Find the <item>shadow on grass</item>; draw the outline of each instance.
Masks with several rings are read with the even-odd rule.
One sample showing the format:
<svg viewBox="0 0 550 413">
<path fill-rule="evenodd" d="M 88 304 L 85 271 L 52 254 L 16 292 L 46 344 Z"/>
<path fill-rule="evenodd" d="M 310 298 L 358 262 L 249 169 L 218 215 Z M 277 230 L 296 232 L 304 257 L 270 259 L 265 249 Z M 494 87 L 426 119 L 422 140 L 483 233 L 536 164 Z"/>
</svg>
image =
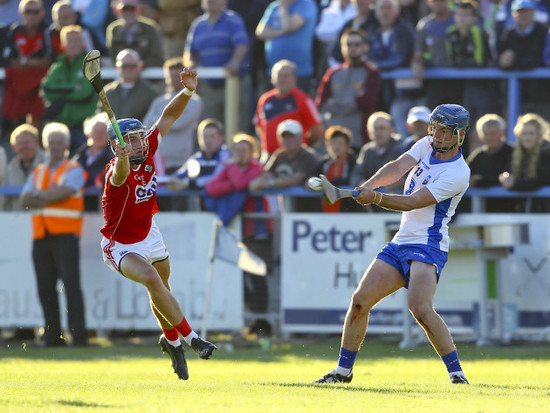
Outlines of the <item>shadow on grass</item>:
<svg viewBox="0 0 550 413">
<path fill-rule="evenodd" d="M 495 384 L 489 384 L 481 383 L 476 386 L 494 391 L 495 390 L 503 390 L 509 392 L 511 392 L 518 388 L 518 383 L 513 383 L 509 385 Z M 550 391 L 548 387 L 543 385 L 539 386 L 521 384 L 521 390 L 530 390 L 535 392 L 539 392 L 542 397 L 543 395 L 550 396 Z"/>
<path fill-rule="evenodd" d="M 420 387 L 416 386 L 413 387 L 409 384 L 404 384 L 401 388 L 397 387 L 386 388 L 362 386 L 353 385 L 340 383 L 341 384 L 335 384 L 287 382 L 262 382 L 260 385 L 296 388 L 317 388 L 321 390 L 334 391 L 345 391 L 360 392 L 382 394 L 402 394 L 411 397 L 424 397 L 432 392 L 433 388 L 429 386 Z M 497 390 L 507 394 L 514 392 L 518 387 L 517 383 L 511 383 L 510 385 L 476 383 L 466 386 L 462 385 L 458 386 L 449 385 L 449 390 L 454 389 L 468 389 L 469 392 L 482 394 L 486 391 L 493 392 Z M 532 391 L 540 395 L 541 397 L 550 395 L 548 388 L 544 386 L 521 385 L 522 391 Z"/>
<path fill-rule="evenodd" d="M 401 387 L 396 386 L 388 387 L 384 387 L 362 386 L 346 384 L 298 383 L 267 382 L 261 384 L 273 386 L 297 388 L 316 388 L 320 391 L 340 391 L 357 393 L 358 392 L 369 393 L 381 395 L 385 395 L 388 394 L 394 396 L 400 394 L 410 397 L 424 398 L 433 391 L 433 387 L 427 386 L 420 388 L 417 386 L 412 387 L 406 384 Z M 459 386 L 458 388 L 463 388 L 463 386 Z"/>
<path fill-rule="evenodd" d="M 368 387 L 345 384 L 302 383 L 274 382 L 262 382 L 261 385 L 272 386 L 299 388 L 316 388 L 322 391 L 326 390 L 331 391 L 339 390 L 340 391 L 361 392 L 383 394 L 392 394 L 401 393 L 410 395 L 415 392 L 408 389 L 404 389 L 400 390 L 395 388 L 382 388 Z M 424 396 L 424 393 L 417 395 L 420 396 Z"/>
<path fill-rule="evenodd" d="M 136 344 L 130 344 L 126 343 L 112 343 L 105 345 L 94 345 L 87 347 L 66 347 L 42 348 L 21 343 L 0 344 L 0 359 L 11 358 L 54 360 L 121 360 L 135 358 L 164 358 L 158 346 L 155 342 Z M 273 344 L 269 350 L 263 350 L 258 346 L 237 347 L 235 351 L 227 352 L 222 348 L 214 353 L 214 360 L 243 361 L 276 362 L 290 357 L 302 359 L 329 360 L 337 361 L 340 343 L 338 339 L 330 338 L 320 339 L 304 342 L 273 340 Z M 461 359 L 471 361 L 481 361 L 505 359 L 524 360 L 550 360 L 550 354 L 547 344 L 543 343 L 508 346 L 478 347 L 473 344 L 462 344 L 457 345 Z M 403 350 L 399 348 L 398 342 L 378 339 L 368 338 L 361 349 L 361 360 L 401 359 L 412 360 L 433 359 L 437 357 L 432 348 L 427 344 L 416 348 Z M 186 352 L 193 357 L 192 352 Z"/>
<path fill-rule="evenodd" d="M 78 407 L 87 408 L 113 408 L 113 409 L 117 408 L 117 406 L 107 405 L 98 403 L 94 403 L 72 400 L 58 400 L 54 403 L 64 406 Z"/>
</svg>

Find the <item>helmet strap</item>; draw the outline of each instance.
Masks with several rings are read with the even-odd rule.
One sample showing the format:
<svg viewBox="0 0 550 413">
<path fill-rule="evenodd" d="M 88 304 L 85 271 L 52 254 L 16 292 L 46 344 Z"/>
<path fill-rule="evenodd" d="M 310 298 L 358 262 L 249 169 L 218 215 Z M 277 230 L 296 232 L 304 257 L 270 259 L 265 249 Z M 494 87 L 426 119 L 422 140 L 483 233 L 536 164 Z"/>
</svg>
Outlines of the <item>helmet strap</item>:
<svg viewBox="0 0 550 413">
<path fill-rule="evenodd" d="M 434 142 L 433 144 L 433 140 L 431 144 L 433 150 L 436 152 L 443 153 L 447 152 L 451 150 L 457 146 L 459 144 L 457 143 L 456 143 L 449 147 L 445 148 L 439 148 L 435 147 Z"/>
</svg>

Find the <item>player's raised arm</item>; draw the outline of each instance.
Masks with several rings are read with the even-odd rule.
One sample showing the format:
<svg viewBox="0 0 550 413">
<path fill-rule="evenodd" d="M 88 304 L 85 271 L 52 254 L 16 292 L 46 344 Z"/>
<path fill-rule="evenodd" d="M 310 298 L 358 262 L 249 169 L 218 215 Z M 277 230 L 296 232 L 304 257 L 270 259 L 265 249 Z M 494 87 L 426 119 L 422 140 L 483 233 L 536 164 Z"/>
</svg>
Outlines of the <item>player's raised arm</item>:
<svg viewBox="0 0 550 413">
<path fill-rule="evenodd" d="M 167 105 L 164 109 L 162 114 L 157 122 L 157 126 L 161 135 L 165 136 L 176 120 L 181 116 L 185 109 L 190 98 L 196 89 L 198 82 L 196 70 L 193 68 L 184 68 L 180 75 L 182 84 L 185 86 Z"/>
<path fill-rule="evenodd" d="M 115 150 L 116 159 L 114 171 L 112 177 L 112 184 L 116 186 L 122 185 L 126 180 L 130 173 L 130 166 L 129 157 L 132 150 L 131 145 L 121 146 L 115 138 L 111 143 L 111 145 L 116 145 Z"/>
</svg>

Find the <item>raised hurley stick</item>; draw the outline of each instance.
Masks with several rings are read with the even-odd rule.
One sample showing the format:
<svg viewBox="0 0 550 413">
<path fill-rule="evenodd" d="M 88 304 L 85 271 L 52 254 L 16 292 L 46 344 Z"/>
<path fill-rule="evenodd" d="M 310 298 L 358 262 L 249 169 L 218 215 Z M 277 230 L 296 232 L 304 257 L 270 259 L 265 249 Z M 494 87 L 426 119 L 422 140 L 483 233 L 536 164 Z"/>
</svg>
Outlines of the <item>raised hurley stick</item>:
<svg viewBox="0 0 550 413">
<path fill-rule="evenodd" d="M 114 129 L 120 145 L 124 147 L 126 145 L 121 134 L 120 130 L 112 109 L 105 93 L 100 71 L 100 60 L 101 56 L 99 50 L 93 49 L 84 57 L 83 70 L 84 77 L 88 80 L 95 90 Z"/>
</svg>

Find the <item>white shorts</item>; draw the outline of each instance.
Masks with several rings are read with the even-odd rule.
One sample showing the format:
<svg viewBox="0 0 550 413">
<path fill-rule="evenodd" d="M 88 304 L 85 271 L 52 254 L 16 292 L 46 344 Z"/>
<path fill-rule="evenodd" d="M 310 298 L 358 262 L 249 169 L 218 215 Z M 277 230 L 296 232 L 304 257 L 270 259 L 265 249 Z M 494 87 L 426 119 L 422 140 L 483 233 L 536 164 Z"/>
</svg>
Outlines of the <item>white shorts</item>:
<svg viewBox="0 0 550 413">
<path fill-rule="evenodd" d="M 120 274 L 120 263 L 123 257 L 131 253 L 139 255 L 152 264 L 159 261 L 166 259 L 169 255 L 163 240 L 162 235 L 154 221 L 153 221 L 149 232 L 145 239 L 139 242 L 131 244 L 123 244 L 103 237 L 100 245 L 103 252 L 103 258 L 106 265 L 114 271 Z"/>
</svg>

